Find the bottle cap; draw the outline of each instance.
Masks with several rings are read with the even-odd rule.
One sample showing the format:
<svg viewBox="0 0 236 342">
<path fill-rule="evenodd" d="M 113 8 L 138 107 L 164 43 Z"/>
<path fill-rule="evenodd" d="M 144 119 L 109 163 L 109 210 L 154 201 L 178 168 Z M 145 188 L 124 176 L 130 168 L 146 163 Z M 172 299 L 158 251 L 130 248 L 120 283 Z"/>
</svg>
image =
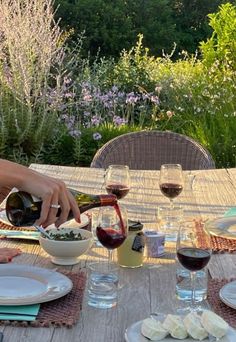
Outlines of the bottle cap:
<svg viewBox="0 0 236 342">
<path fill-rule="evenodd" d="M 129 231 L 138 231 L 143 229 L 143 225 L 142 223 L 138 221 L 128 220 L 128 223 Z"/>
</svg>

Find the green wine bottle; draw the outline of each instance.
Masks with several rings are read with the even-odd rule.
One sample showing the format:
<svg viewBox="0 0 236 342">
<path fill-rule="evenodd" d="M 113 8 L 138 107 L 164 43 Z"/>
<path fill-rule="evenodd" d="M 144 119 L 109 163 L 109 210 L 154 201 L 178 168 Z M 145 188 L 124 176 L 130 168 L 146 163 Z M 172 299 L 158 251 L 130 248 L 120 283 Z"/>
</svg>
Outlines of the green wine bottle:
<svg viewBox="0 0 236 342">
<path fill-rule="evenodd" d="M 12 192 L 7 198 L 6 203 L 6 214 L 8 219 L 12 225 L 17 226 L 32 226 L 35 222 L 40 216 L 42 203 L 41 199 L 37 198 L 26 192 L 22 191 Z M 81 213 L 93 208 L 97 207 L 106 206 L 112 206 L 116 205 L 117 201 L 117 197 L 112 194 L 91 195 L 80 192 L 73 189 L 69 189 L 75 199 L 77 203 Z M 73 213 L 69 212 L 68 220 L 73 218 Z M 60 214 L 61 210 L 59 207 L 57 215 L 58 217 Z"/>
</svg>

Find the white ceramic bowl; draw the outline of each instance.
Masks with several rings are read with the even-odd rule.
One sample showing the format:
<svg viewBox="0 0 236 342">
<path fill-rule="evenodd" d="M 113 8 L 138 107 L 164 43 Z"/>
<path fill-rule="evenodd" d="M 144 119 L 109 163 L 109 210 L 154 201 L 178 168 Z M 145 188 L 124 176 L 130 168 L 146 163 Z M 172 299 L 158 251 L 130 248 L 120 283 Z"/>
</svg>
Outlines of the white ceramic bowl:
<svg viewBox="0 0 236 342">
<path fill-rule="evenodd" d="M 72 223 L 64 224 L 61 226 L 64 227 L 59 229 L 48 227 L 47 231 L 59 233 L 63 234 L 63 233 L 72 231 L 75 233 L 79 233 L 85 238 L 84 240 L 66 241 L 51 240 L 40 235 L 39 241 L 42 248 L 51 256 L 51 260 L 54 264 L 63 265 L 73 265 L 79 263 L 79 257 L 85 253 L 86 253 L 88 249 L 92 246 L 93 242 L 93 235 L 90 231 L 83 229 L 75 227 L 76 223 Z"/>
</svg>

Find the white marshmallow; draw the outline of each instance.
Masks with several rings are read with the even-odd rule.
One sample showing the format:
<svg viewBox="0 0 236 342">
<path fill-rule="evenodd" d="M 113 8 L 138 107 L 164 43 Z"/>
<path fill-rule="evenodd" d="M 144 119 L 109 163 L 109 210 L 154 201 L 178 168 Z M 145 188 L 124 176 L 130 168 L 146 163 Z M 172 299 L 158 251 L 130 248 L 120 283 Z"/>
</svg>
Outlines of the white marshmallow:
<svg viewBox="0 0 236 342">
<path fill-rule="evenodd" d="M 188 313 L 183 320 L 184 325 L 187 330 L 188 334 L 193 338 L 201 341 L 201 340 L 205 339 L 208 335 L 208 333 L 202 325 L 201 322 L 201 317 L 196 313 Z"/>
<path fill-rule="evenodd" d="M 168 331 L 165 329 L 163 327 L 162 323 L 152 318 L 147 318 L 143 320 L 141 327 L 141 331 L 142 335 L 148 338 L 153 341 L 158 341 L 163 339 L 168 335 Z"/>
<path fill-rule="evenodd" d="M 228 329 L 229 327 L 228 323 L 223 320 L 222 318 L 213 312 L 211 311 L 207 311 L 207 310 L 203 312 L 201 318 L 201 322 L 203 326 L 207 331 L 210 334 L 217 338 L 220 338 L 227 334 Z"/>
<path fill-rule="evenodd" d="M 163 323 L 163 327 L 167 330 L 168 330 L 172 337 L 174 338 L 181 339 L 185 339 L 188 335 L 187 331 L 184 325 L 182 320 L 180 316 L 168 314 L 165 319 Z"/>
</svg>

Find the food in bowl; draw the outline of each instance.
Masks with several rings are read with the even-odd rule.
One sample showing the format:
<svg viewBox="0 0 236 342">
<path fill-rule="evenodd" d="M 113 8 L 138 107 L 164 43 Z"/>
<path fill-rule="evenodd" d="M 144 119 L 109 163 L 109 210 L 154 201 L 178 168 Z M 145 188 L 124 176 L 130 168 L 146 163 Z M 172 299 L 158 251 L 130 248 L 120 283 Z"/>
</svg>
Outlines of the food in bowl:
<svg viewBox="0 0 236 342">
<path fill-rule="evenodd" d="M 74 241 L 85 240 L 86 238 L 87 237 L 83 237 L 80 232 L 76 233 L 71 230 L 69 232 L 68 229 L 64 230 L 63 228 L 57 231 L 57 232 L 49 230 L 47 232 L 50 238 L 50 239 L 58 241 Z M 44 237 L 48 238 L 47 236 Z"/>
<path fill-rule="evenodd" d="M 51 228 L 46 231 L 53 236 L 58 238 L 56 239 L 50 239 L 42 235 L 38 238 L 42 249 L 50 255 L 51 260 L 54 264 L 63 265 L 73 265 L 79 262 L 79 257 L 86 253 L 93 243 L 93 234 L 89 231 L 84 229 L 76 228 L 62 228 L 64 229 Z M 67 238 L 71 236 L 76 237 L 80 237 L 82 238 L 70 240 Z M 61 235 L 61 238 L 58 236 Z"/>
</svg>

